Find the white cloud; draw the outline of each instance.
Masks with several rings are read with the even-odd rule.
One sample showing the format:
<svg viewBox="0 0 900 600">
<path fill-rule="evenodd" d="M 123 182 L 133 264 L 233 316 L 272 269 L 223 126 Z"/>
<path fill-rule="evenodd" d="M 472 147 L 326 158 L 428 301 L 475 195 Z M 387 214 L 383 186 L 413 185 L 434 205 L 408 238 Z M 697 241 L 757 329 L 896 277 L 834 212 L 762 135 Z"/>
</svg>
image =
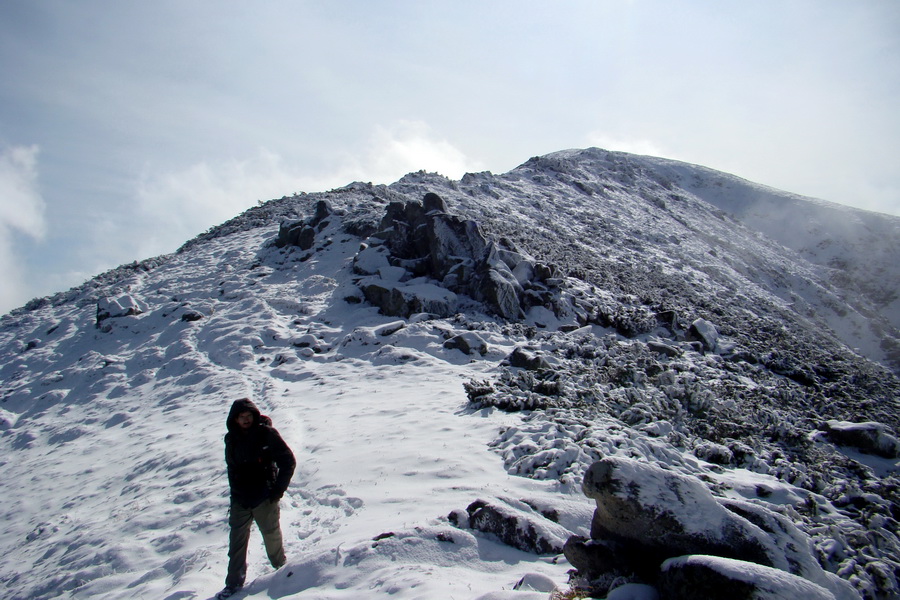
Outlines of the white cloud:
<svg viewBox="0 0 900 600">
<path fill-rule="evenodd" d="M 479 163 L 473 161 L 446 140 L 436 139 L 426 123 L 419 121 L 400 121 L 390 127 L 377 126 L 363 156 L 351 158 L 346 172 L 355 174 L 353 178 L 382 183 L 390 183 L 410 172 L 421 170 L 436 172 L 456 180 L 468 171 L 483 170 Z"/>
<path fill-rule="evenodd" d="M 28 294 L 13 234 L 16 231 L 36 239 L 41 239 L 45 235 L 44 202 L 37 188 L 37 158 L 39 151 L 37 146 L 5 148 L 0 155 L 0 283 L 0 312 L 6 312 L 20 304 L 22 299 Z"/>
<path fill-rule="evenodd" d="M 424 170 L 437 172 L 452 178 L 460 178 L 467 170 L 481 170 L 480 165 L 468 158 L 448 141 L 436 137 L 425 123 L 418 121 L 400 121 L 389 127 L 377 126 L 358 152 L 347 152 L 336 161 L 336 166 L 319 173 L 308 173 L 298 165 L 290 165 L 281 155 L 261 148 L 256 155 L 242 160 L 204 161 L 175 172 L 155 173 L 145 170 L 136 192 L 140 226 L 144 229 L 134 239 L 140 239 L 139 253 L 144 257 L 172 251 L 184 242 L 208 228 L 235 216 L 260 200 L 267 200 L 302 191 L 315 192 L 342 186 L 357 180 L 388 184 L 413 171 Z"/>
<path fill-rule="evenodd" d="M 595 132 L 588 135 L 588 141 L 589 145 L 598 147 L 607 150 L 627 152 L 633 154 L 654 156 L 661 157 L 667 154 L 660 145 L 653 141 L 645 139 L 636 138 L 620 137 L 600 132 Z"/>
</svg>

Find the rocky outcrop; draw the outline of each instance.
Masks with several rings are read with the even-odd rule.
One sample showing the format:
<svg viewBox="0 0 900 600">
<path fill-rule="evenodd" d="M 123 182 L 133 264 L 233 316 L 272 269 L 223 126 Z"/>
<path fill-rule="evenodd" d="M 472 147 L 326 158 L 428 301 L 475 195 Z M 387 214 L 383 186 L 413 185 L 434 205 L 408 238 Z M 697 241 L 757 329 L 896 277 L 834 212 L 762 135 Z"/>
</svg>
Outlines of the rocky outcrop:
<svg viewBox="0 0 900 600">
<path fill-rule="evenodd" d="M 287 221 L 280 224 L 276 246 L 281 248 L 289 245 L 296 246 L 304 250 L 312 248 L 315 242 L 316 233 L 328 225 L 328 218 L 333 212 L 331 207 L 325 200 L 321 200 L 317 203 L 314 215 L 310 218 L 298 221 Z"/>
<path fill-rule="evenodd" d="M 633 573 L 650 583 L 660 579 L 660 567 L 672 558 L 696 555 L 718 557 L 714 564 L 743 565 L 745 570 L 766 569 L 794 577 L 828 593 L 822 598 L 857 599 L 858 595 L 848 583 L 823 570 L 815 558 L 809 538 L 786 518 L 758 504 L 717 498 L 697 479 L 636 460 L 617 457 L 607 457 L 593 464 L 584 475 L 583 492 L 596 502 L 589 539 L 573 535 L 566 543 L 563 552 L 582 578 L 592 580 L 611 573 Z M 672 572 L 661 589 L 682 584 L 684 589 L 671 587 L 670 598 L 707 597 L 707 588 L 696 587 L 703 578 L 698 567 L 692 566 L 681 572 Z M 733 590 L 744 590 L 745 598 L 775 598 L 783 596 L 762 595 L 736 584 Z M 774 582 L 795 580 L 787 577 L 775 577 Z M 713 568 L 704 562 L 703 569 Z"/>
<path fill-rule="evenodd" d="M 455 295 L 465 295 L 486 304 L 491 311 L 506 319 L 520 320 L 532 306 L 553 304 L 553 268 L 539 263 L 509 247 L 487 240 L 476 222 L 449 214 L 445 203 L 437 194 L 428 193 L 421 204 L 413 202 L 389 204 L 376 231 L 366 239 L 354 260 L 354 269 L 362 277 L 358 284 L 367 300 L 389 315 L 407 317 L 414 312 L 428 312 L 447 317 L 456 310 Z M 279 243 L 298 243 L 302 241 L 304 228 L 315 228 L 315 217 L 310 221 L 283 228 L 279 235 Z M 435 287 L 442 287 L 452 293 L 437 293 Z"/>
<path fill-rule="evenodd" d="M 718 504 L 704 485 L 696 479 L 670 472 L 646 463 L 622 458 L 606 458 L 593 464 L 584 475 L 583 488 L 584 494 L 595 500 L 597 505 L 591 525 L 591 537 L 615 548 L 618 555 L 630 562 L 652 565 L 654 570 L 667 558 L 689 554 L 710 554 L 747 560 L 770 566 L 787 567 L 787 561 L 773 553 L 763 532 Z M 575 565 L 578 569 L 597 574 L 598 566 L 590 564 Z"/>
</svg>

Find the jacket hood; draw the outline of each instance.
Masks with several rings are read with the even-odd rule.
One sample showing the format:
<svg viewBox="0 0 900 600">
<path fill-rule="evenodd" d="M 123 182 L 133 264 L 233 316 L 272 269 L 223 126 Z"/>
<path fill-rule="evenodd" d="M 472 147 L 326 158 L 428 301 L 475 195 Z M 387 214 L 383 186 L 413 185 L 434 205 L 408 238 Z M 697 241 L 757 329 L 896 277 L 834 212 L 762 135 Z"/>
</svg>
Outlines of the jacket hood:
<svg viewBox="0 0 900 600">
<path fill-rule="evenodd" d="M 244 412 L 251 412 L 254 417 L 254 427 L 263 424 L 271 424 L 271 420 L 267 417 L 262 415 L 256 405 L 249 398 L 243 398 L 233 402 L 227 418 L 226 427 L 229 432 L 236 431 L 240 428 L 236 422 L 237 416 Z"/>
</svg>

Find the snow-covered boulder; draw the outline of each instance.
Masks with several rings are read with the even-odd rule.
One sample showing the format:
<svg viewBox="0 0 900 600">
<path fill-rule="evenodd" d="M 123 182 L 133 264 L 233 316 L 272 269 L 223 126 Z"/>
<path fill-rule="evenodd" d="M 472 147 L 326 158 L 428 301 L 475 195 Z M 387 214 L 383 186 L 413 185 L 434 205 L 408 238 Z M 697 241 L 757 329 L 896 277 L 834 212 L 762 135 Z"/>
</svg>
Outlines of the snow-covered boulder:
<svg viewBox="0 0 900 600">
<path fill-rule="evenodd" d="M 858 600 L 859 595 L 848 581 L 824 570 L 815 556 L 813 545 L 808 535 L 800 530 L 790 519 L 759 504 L 742 500 L 722 498 L 718 501 L 728 510 L 751 522 L 768 534 L 769 540 L 786 559 L 789 566 L 788 570 L 792 573 L 827 589 L 839 600 Z"/>
<path fill-rule="evenodd" d="M 365 245 L 354 257 L 353 266 L 355 272 L 364 275 L 373 275 L 378 274 L 381 269 L 390 267 L 390 263 L 388 259 L 390 253 L 386 246 L 380 245 L 371 246 Z"/>
<path fill-rule="evenodd" d="M 456 294 L 442 287 L 428 283 L 417 283 L 406 285 L 384 280 L 380 278 L 370 278 L 360 282 L 359 286 L 368 301 L 380 308 L 382 313 L 389 316 L 398 316 L 407 318 L 416 313 L 426 313 L 433 314 L 443 317 L 451 316 L 456 312 L 458 301 Z"/>
<path fill-rule="evenodd" d="M 465 332 L 456 335 L 444 342 L 443 346 L 448 349 L 457 349 L 465 354 L 469 355 L 477 351 L 482 356 L 488 353 L 488 346 L 486 341 L 480 336 L 473 332 Z"/>
<path fill-rule="evenodd" d="M 900 441 L 895 436 L 888 433 L 886 426 L 880 423 L 874 422 L 855 423 L 835 420 L 828 420 L 824 426 L 825 434 L 830 441 L 838 445 L 854 447 L 867 454 L 871 454 L 891 459 L 900 457 Z"/>
<path fill-rule="evenodd" d="M 523 502 L 494 500 L 489 501 L 478 500 L 470 504 L 466 510 L 469 528 L 496 536 L 502 542 L 523 551 L 538 554 L 561 554 L 566 540 L 570 535 L 570 531 L 550 520 Z"/>
<path fill-rule="evenodd" d="M 98 327 L 101 321 L 111 318 L 141 314 L 147 310 L 146 306 L 131 295 L 126 294 L 116 297 L 104 297 L 99 299 L 97 305 L 96 319 Z"/>
<path fill-rule="evenodd" d="M 633 557 L 635 562 L 649 563 L 658 566 L 664 559 L 687 554 L 710 554 L 747 560 L 788 570 L 788 563 L 784 556 L 779 555 L 762 530 L 720 505 L 703 483 L 695 478 L 668 471 L 645 462 L 617 457 L 607 457 L 593 464 L 584 475 L 583 493 L 597 502 L 591 526 L 591 538 L 616 544 L 623 557 Z M 591 572 L 597 568 L 586 565 Z"/>
<path fill-rule="evenodd" d="M 695 320 L 691 325 L 689 331 L 689 337 L 694 340 L 701 342 L 706 351 L 714 352 L 718 346 L 719 332 L 714 324 L 704 319 L 700 318 Z"/>
<path fill-rule="evenodd" d="M 669 559 L 687 555 L 704 555 L 744 562 L 790 574 L 824 590 L 828 599 L 857 600 L 858 595 L 849 583 L 824 570 L 816 560 L 811 539 L 784 516 L 756 503 L 715 497 L 699 479 L 670 471 L 646 462 L 620 457 L 607 457 L 592 464 L 584 476 L 583 492 L 597 502 L 591 526 L 590 539 L 574 536 L 568 540 L 564 549 L 565 555 L 583 577 L 591 580 L 608 573 L 635 573 L 651 582 L 658 577 L 657 569 Z M 703 587 L 671 598 L 709 597 Z M 756 595 L 752 589 L 747 598 L 778 598 L 782 596 Z M 719 588 L 711 589 L 710 594 L 718 593 Z"/>
<path fill-rule="evenodd" d="M 787 573 L 781 570 L 744 561 L 705 555 L 694 555 L 669 559 L 662 565 L 662 574 L 659 586 L 662 600 L 741 600 L 835 600 L 835 596 L 828 590 L 801 577 Z"/>
</svg>

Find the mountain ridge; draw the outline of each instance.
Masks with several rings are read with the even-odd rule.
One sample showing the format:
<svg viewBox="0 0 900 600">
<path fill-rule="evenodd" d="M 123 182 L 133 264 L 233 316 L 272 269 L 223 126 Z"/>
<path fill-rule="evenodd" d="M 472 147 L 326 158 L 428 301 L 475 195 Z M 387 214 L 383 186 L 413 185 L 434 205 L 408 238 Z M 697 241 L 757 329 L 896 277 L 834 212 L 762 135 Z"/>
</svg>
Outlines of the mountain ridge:
<svg viewBox="0 0 900 600">
<path fill-rule="evenodd" d="M 566 562 L 511 549 L 465 524 L 460 509 L 481 503 L 521 515 L 542 506 L 572 535 L 587 535 L 591 511 L 578 486 L 588 466 L 605 456 L 637 457 L 702 482 L 720 496 L 745 499 L 788 515 L 808 532 L 824 567 L 853 581 L 865 598 L 886 598 L 898 587 L 897 460 L 859 452 L 833 440 L 838 422 L 874 422 L 897 433 L 900 381 L 889 368 L 850 349 L 847 340 L 890 365 L 883 343 L 897 337 L 864 294 L 849 304 L 826 268 L 755 231 L 654 169 L 654 160 L 590 149 L 533 158 L 506 174 L 474 173 L 456 182 L 435 174 L 413 172 L 390 186 L 355 183 L 335 190 L 270 200 L 189 241 L 174 254 L 124 265 L 71 290 L 32 303 L 0 319 L 0 445 L 0 481 L 14 502 L 2 515 L 10 525 L 0 544 L 12 561 L 0 570 L 0 582 L 13 598 L 150 596 L 182 599 L 207 597 L 223 572 L 225 488 L 219 463 L 224 408 L 231 397 L 253 396 L 304 458 L 284 506 L 293 578 L 252 565 L 258 583 L 248 597 L 341 597 L 335 588 L 405 597 L 476 593 L 486 598 L 530 574 L 565 586 Z M 426 194 L 439 194 L 449 213 L 472 221 L 499 250 L 552 266 L 560 285 L 551 303 L 534 305 L 522 319 L 501 319 L 485 304 L 462 298 L 457 314 L 390 316 L 362 298 L 358 268 L 360 249 L 374 246 L 389 206 L 421 202 Z M 331 216 L 317 221 L 309 248 L 275 246 L 280 224 L 311 220 L 324 200 Z M 428 279 L 393 267 L 388 274 L 398 286 Z M 40 583 L 21 575 L 38 570 L 45 574 Z M 460 579 L 478 585 L 466 593 Z"/>
</svg>

